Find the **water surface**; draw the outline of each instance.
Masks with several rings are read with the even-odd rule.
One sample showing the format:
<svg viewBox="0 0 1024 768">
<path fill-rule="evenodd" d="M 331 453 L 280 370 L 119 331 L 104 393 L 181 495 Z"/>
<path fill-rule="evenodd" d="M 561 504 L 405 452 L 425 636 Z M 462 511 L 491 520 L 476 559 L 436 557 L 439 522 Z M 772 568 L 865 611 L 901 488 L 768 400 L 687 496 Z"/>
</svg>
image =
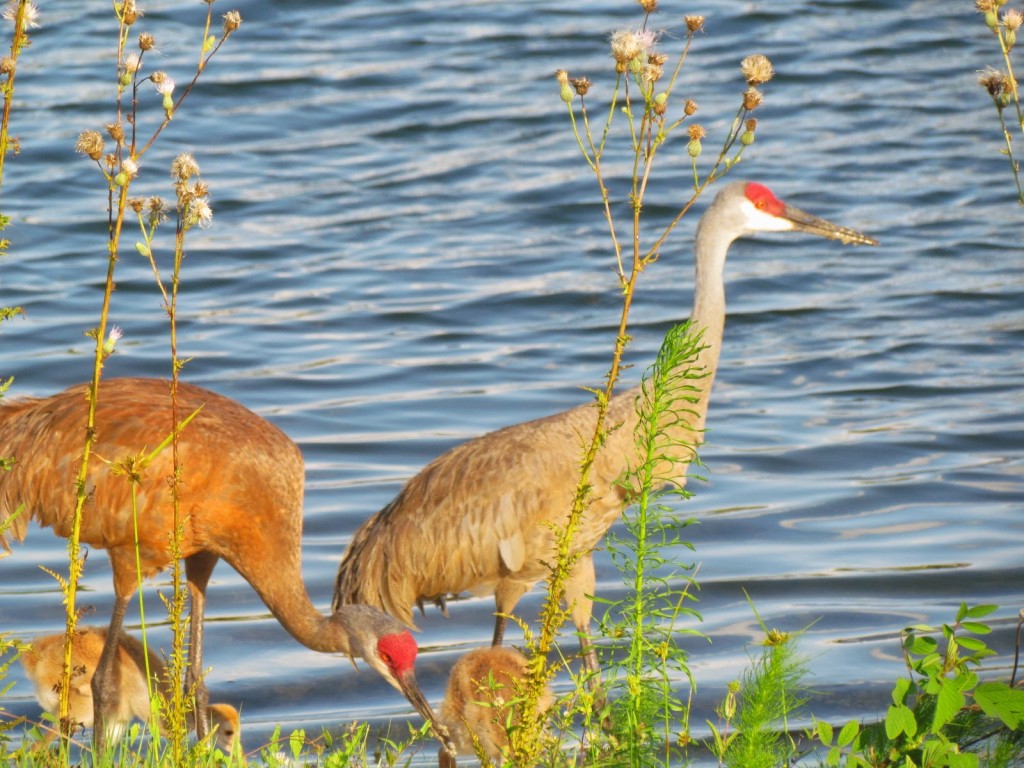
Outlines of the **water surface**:
<svg viewBox="0 0 1024 768">
<path fill-rule="evenodd" d="M 882 246 L 859 250 L 812 238 L 769 236 L 735 244 L 727 266 L 729 317 L 703 457 L 709 478 L 678 511 L 700 521 L 687 531 L 699 563 L 701 629 L 713 642 L 692 644 L 701 723 L 740 669 L 758 632 L 744 589 L 770 627 L 804 631 L 820 716 L 874 718 L 888 706 L 887 686 L 901 670 L 897 632 L 909 623 L 950 621 L 960 601 L 998 603 L 995 671 L 1006 673 L 1021 590 L 1024 293 L 1018 208 L 989 97 L 975 84 L 976 70 L 996 61 L 995 47 L 971 3 L 800 2 L 664 3 L 665 48 L 679 50 L 682 14 L 708 15 L 681 84 L 713 138 L 723 135 L 743 87 L 736 64 L 747 53 L 765 52 L 779 71 L 759 115 L 758 140 L 736 172 L 767 183 L 797 206 L 876 235 Z M 579 158 L 552 74 L 560 66 L 593 78 L 597 100 L 611 88 L 607 33 L 638 20 L 633 2 L 592 2 L 585 12 L 550 2 L 273 3 L 251 0 L 238 4 L 245 21 L 146 161 L 139 191 L 168 195 L 168 161 L 182 149 L 194 152 L 213 191 L 214 227 L 193 237 L 184 272 L 180 337 L 187 379 L 237 399 L 286 430 L 308 461 L 304 574 L 314 601 L 326 609 L 339 557 L 358 524 L 390 500 L 407 478 L 446 448 L 486 431 L 577 405 L 606 371 L 619 301 L 594 181 Z M 103 4 L 64 3 L 45 12 L 19 74 L 14 126 L 24 150 L 6 165 L 3 210 L 14 218 L 12 255 L 0 265 L 0 300 L 26 309 L 0 336 L 0 374 L 16 376 L 15 393 L 47 394 L 89 377 L 91 352 L 83 331 L 96 323 L 105 263 L 105 197 L 95 169 L 72 151 L 78 131 L 111 121 L 114 28 Z M 256 747 L 277 724 L 314 731 L 358 718 L 409 718 L 411 707 L 375 675 L 292 642 L 237 573 L 221 564 L 210 587 L 206 653 L 214 699 L 241 703 L 247 747 Z M 59 630 L 62 614 L 58 587 L 38 567 L 62 568 L 64 543 L 36 527 L 0 568 L 0 629 L 24 638 Z M 112 320 L 127 331 L 108 375 L 163 375 L 167 369 L 164 316 L 146 264 L 129 252 L 121 262 Z M 666 327 L 688 315 L 692 290 L 691 217 L 640 285 L 627 385 L 651 361 Z M 455 657 L 491 638 L 490 599 L 467 599 L 423 619 L 418 677 L 436 703 Z M 140 27 L 157 33 L 161 67 L 182 83 L 193 64 L 204 5 L 150 3 Z M 647 199 L 652 231 L 687 194 L 688 166 L 681 146 L 662 164 Z M 108 565 L 94 552 L 80 601 L 104 624 L 113 600 Z M 613 600 L 626 594 L 607 554 L 598 553 L 598 593 Z M 17 715 L 39 713 L 18 669 L 5 706 Z M 537 589 L 520 604 L 526 618 L 536 614 Z M 159 98 L 144 94 L 150 121 Z M 150 586 L 150 615 L 160 607 Z"/>
</svg>

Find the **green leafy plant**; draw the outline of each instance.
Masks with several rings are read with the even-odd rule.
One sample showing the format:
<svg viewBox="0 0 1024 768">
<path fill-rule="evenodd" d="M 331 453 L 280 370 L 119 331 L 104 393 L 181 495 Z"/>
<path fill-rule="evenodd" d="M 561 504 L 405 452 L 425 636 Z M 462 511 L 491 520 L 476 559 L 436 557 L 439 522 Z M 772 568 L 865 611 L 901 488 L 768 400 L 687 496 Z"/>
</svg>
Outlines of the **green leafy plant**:
<svg viewBox="0 0 1024 768">
<path fill-rule="evenodd" d="M 812 735 L 827 749 L 825 763 L 829 766 L 843 765 L 870 768 L 899 765 L 908 768 L 975 768 L 980 765 L 1018 764 L 1023 758 L 1020 729 L 1024 719 L 1024 692 L 1008 683 L 981 679 L 978 674 L 984 659 L 995 654 L 980 637 L 989 634 L 992 628 L 980 620 L 996 611 L 997 605 L 961 605 L 953 624 L 943 624 L 939 629 L 922 624 L 907 628 L 902 635 L 903 652 L 909 675 L 896 680 L 884 722 L 865 727 L 851 720 L 836 734 L 830 724 L 816 720 Z"/>
<path fill-rule="evenodd" d="M 755 658 L 739 680 L 730 684 L 728 693 L 718 711 L 720 723 L 708 723 L 712 734 L 710 749 L 721 765 L 730 768 L 772 768 L 788 765 L 797 752 L 797 746 L 789 734 L 788 721 L 807 699 L 802 684 L 806 671 L 806 661 L 796 649 L 796 639 L 800 636 L 768 629 L 758 617 L 765 635 L 760 654 Z"/>
<path fill-rule="evenodd" d="M 702 347 L 699 335 L 688 323 L 673 327 L 666 335 L 655 362 L 644 379 L 643 395 L 637 403 L 640 414 L 635 435 L 642 462 L 623 479 L 626 489 L 640 489 L 635 501 L 624 511 L 624 534 L 610 533 L 608 545 L 614 562 L 625 580 L 627 598 L 609 606 L 602 623 L 602 674 L 610 699 L 607 716 L 612 728 L 615 762 L 629 766 L 671 765 L 681 757 L 680 750 L 689 740 L 688 706 L 680 700 L 673 687 L 677 678 L 691 678 L 684 653 L 678 639 L 697 632 L 677 625 L 682 617 L 701 618 L 689 605 L 692 568 L 675 563 L 665 552 L 667 547 L 693 547 L 682 539 L 681 531 L 691 520 L 677 520 L 675 510 L 663 502 L 670 497 L 687 498 L 691 495 L 672 474 L 659 471 L 673 466 L 672 456 L 696 453 L 697 436 L 686 442 L 672 435 L 688 432 L 686 419 L 700 391 L 692 382 L 707 375 L 697 360 Z M 597 734 L 592 734 L 591 743 L 600 742 Z"/>
</svg>

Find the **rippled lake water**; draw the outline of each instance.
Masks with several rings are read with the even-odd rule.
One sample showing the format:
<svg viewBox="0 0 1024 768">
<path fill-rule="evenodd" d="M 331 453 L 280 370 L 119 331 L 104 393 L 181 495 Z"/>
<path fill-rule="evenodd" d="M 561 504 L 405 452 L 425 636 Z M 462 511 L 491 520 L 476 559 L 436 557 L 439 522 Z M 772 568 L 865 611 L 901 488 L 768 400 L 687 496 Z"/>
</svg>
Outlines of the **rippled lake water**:
<svg viewBox="0 0 1024 768">
<path fill-rule="evenodd" d="M 707 14 L 681 83 L 713 138 L 723 136 L 743 86 L 736 64 L 748 53 L 764 52 L 776 64 L 754 145 L 734 174 L 764 181 L 792 204 L 878 236 L 877 249 L 854 249 L 809 237 L 765 236 L 735 244 L 727 268 L 729 317 L 703 452 L 708 478 L 678 510 L 700 521 L 687 531 L 699 563 L 701 629 L 713 642 L 693 645 L 699 724 L 738 673 L 758 632 L 744 589 L 770 627 L 805 631 L 801 647 L 810 654 L 817 716 L 875 718 L 888 706 L 887 688 L 901 669 L 897 633 L 910 623 L 950 621 L 960 601 L 999 603 L 993 671 L 1006 673 L 1022 588 L 1024 287 L 1021 219 L 989 97 L 976 83 L 976 71 L 997 61 L 995 44 L 969 2 L 840 1 L 666 3 L 655 21 L 670 52 L 680 50 L 683 14 Z M 244 22 L 146 160 L 137 191 L 169 195 L 166 166 L 182 149 L 195 153 L 212 190 L 215 226 L 193 237 L 184 270 L 180 338 L 187 379 L 237 399 L 283 428 L 301 447 L 308 464 L 303 572 L 314 601 L 326 610 L 339 557 L 358 524 L 392 498 L 404 480 L 446 448 L 483 432 L 580 404 L 606 371 L 619 301 L 594 181 L 580 160 L 552 74 L 560 66 L 595 80 L 595 101 L 611 89 L 607 34 L 639 20 L 634 2 L 565 3 L 279 3 L 245 0 Z M 83 331 L 96 323 L 105 264 L 105 196 L 95 168 L 72 151 L 78 131 L 111 122 L 115 32 L 108 3 L 49 3 L 19 72 L 13 125 L 23 149 L 4 169 L 2 210 L 14 218 L 11 255 L 0 263 L 0 301 L 26 310 L 0 334 L 0 374 L 16 376 L 15 394 L 47 394 L 88 378 L 92 352 Z M 315 731 L 359 718 L 411 718 L 409 705 L 375 675 L 292 642 L 237 573 L 221 564 L 210 587 L 206 654 L 214 699 L 241 703 L 247 747 L 260 745 L 276 724 Z M 65 542 L 37 528 L 0 565 L 0 629 L 25 638 L 58 630 L 63 620 L 59 590 L 38 565 L 61 569 Z M 146 264 L 128 252 L 121 263 L 111 319 L 127 332 L 107 375 L 163 375 L 168 368 L 164 316 Z M 688 315 L 692 292 L 691 216 L 640 285 L 627 385 L 651 361 L 666 327 Z M 418 677 L 431 701 L 441 700 L 447 670 L 461 651 L 490 642 L 492 600 L 470 598 L 423 619 Z M 182 84 L 194 64 L 205 4 L 155 2 L 139 26 L 157 33 L 160 67 Z M 647 214 L 663 223 L 687 193 L 688 167 L 681 144 L 653 179 Z M 96 608 L 88 623 L 105 623 L 113 600 L 108 564 L 94 552 L 80 602 Z M 17 669 L 4 707 L 17 715 L 39 712 Z M 613 599 L 625 593 L 607 554 L 598 553 L 598 592 Z M 143 95 L 145 121 L 154 121 L 159 97 Z M 520 604 L 526 618 L 536 615 L 537 589 Z"/>
</svg>

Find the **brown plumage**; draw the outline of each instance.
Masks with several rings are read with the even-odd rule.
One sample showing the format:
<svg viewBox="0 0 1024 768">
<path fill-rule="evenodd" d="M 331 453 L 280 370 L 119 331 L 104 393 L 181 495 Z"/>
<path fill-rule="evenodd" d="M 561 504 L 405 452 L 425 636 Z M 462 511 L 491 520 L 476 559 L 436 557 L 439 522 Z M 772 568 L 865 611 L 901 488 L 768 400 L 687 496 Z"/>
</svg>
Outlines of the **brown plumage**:
<svg viewBox="0 0 1024 768">
<path fill-rule="evenodd" d="M 362 658 L 405 695 L 421 715 L 433 722 L 435 717 L 414 679 L 416 644 L 404 626 L 377 610 L 359 604 L 325 617 L 312 605 L 301 577 L 301 549 L 304 464 L 298 447 L 279 429 L 236 402 L 196 386 L 183 383 L 178 388 L 178 420 L 201 409 L 180 434 L 182 553 L 191 601 L 189 680 L 196 683 L 198 711 L 206 709 L 206 695 L 202 680 L 202 633 L 206 586 L 218 559 L 223 558 L 248 581 L 282 626 L 300 643 L 319 652 L 339 652 Z M 112 472 L 109 463 L 156 449 L 173 431 L 168 381 L 153 379 L 111 379 L 100 384 L 96 418 L 96 441 L 87 479 L 88 499 L 83 510 L 80 539 L 86 545 L 106 549 L 112 565 L 115 599 L 107 641 L 92 683 L 98 723 L 117 695 L 111 671 L 127 604 L 137 585 L 130 482 Z M 16 457 L 14 470 L 0 473 L 0 521 L 24 504 L 25 512 L 13 521 L 13 537 L 22 540 L 31 517 L 61 536 L 69 535 L 75 503 L 75 478 L 80 464 L 87 414 L 86 388 L 83 384 L 47 398 L 0 402 L 0 455 Z M 137 492 L 139 547 L 142 575 L 150 577 L 171 564 L 172 506 L 166 479 L 174 474 L 170 448 L 161 451 L 144 472 Z M 106 731 L 97 726 L 94 737 L 101 745 Z M 205 736 L 205 718 L 199 718 L 200 729 Z"/>
<path fill-rule="evenodd" d="M 149 687 L 146 680 L 146 659 L 154 690 L 166 697 L 170 695 L 164 663 L 152 648 L 145 649 L 140 641 L 122 632 L 117 645 L 114 676 L 117 683 L 117 695 L 104 712 L 104 724 L 110 738 L 118 740 L 132 718 L 149 720 L 151 712 Z M 107 637 L 107 630 L 103 628 L 86 628 L 74 633 L 72 644 L 72 674 L 69 701 L 69 719 L 84 729 L 94 725 L 94 709 L 91 683 Z M 41 707 L 55 717 L 58 713 L 58 687 L 62 676 L 64 633 L 35 638 L 19 659 L 35 688 L 35 696 Z M 218 748 L 230 754 L 241 736 L 238 710 L 230 704 L 210 704 L 208 712 Z"/>
<path fill-rule="evenodd" d="M 448 450 L 409 481 L 393 501 L 357 529 L 341 563 L 335 586 L 333 607 L 349 603 L 374 604 L 413 627 L 412 607 L 462 592 L 494 594 L 498 613 L 510 613 L 525 592 L 550 573 L 542 561 L 553 559 L 553 526 L 565 525 L 579 477 L 582 442 L 592 437 L 597 411 L 591 403 L 570 410 L 489 433 Z M 704 375 L 695 382 L 697 402 L 672 426 L 672 438 L 682 443 L 669 476 L 683 483 L 687 466 L 701 437 L 720 353 L 725 319 L 724 265 L 728 248 L 734 239 L 753 232 L 799 230 L 851 243 L 875 244 L 871 238 L 813 217 L 779 201 L 764 185 L 738 181 L 723 188 L 703 216 L 695 237 L 696 271 L 692 327 L 702 333 L 704 347 L 693 368 Z M 627 469 L 640 463 L 633 430 L 637 423 L 636 401 L 641 389 L 635 386 L 610 400 L 606 426 L 615 427 L 602 446 L 590 475 L 593 499 L 572 549 L 582 555 L 565 588 L 565 600 L 584 647 L 588 666 L 596 671 L 596 660 L 587 640 L 595 580 L 591 552 L 622 511 L 627 492 L 618 484 Z M 493 644 L 501 644 L 505 621 L 497 617 Z"/>
<path fill-rule="evenodd" d="M 439 710 L 440 719 L 448 728 L 457 752 L 463 755 L 476 754 L 473 736 L 477 739 L 484 754 L 496 765 L 502 765 L 508 745 L 508 729 L 519 724 L 518 701 L 521 687 L 527 672 L 527 658 L 515 648 L 496 646 L 470 651 L 459 659 L 450 672 L 445 698 Z M 544 712 L 553 704 L 554 696 L 546 685 L 538 704 L 539 711 Z M 439 754 L 439 768 L 454 768 L 455 760 L 443 750 Z"/>
</svg>

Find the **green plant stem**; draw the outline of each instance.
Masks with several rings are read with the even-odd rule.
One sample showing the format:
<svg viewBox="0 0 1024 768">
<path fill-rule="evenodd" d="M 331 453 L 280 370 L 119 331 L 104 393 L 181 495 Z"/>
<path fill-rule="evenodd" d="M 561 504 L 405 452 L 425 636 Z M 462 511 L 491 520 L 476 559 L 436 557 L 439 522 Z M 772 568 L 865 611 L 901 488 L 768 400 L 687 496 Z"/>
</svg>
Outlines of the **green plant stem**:
<svg viewBox="0 0 1024 768">
<path fill-rule="evenodd" d="M 64 663 L 59 700 L 59 717 L 63 723 L 67 718 L 69 710 L 70 684 L 72 669 L 71 659 L 72 639 L 77 621 L 76 599 L 78 583 L 84 568 L 84 559 L 80 557 L 80 540 L 83 509 L 88 498 L 87 485 L 88 468 L 92 448 L 96 439 L 96 427 L 95 422 L 99 385 L 105 356 L 103 346 L 114 287 L 114 275 L 118 257 L 118 245 L 123 224 L 128 185 L 118 188 L 111 182 L 108 200 L 108 210 L 110 214 L 110 236 L 108 242 L 108 262 L 99 324 L 95 331 L 95 346 L 92 377 L 88 393 L 88 408 L 82 457 L 76 480 L 76 505 L 68 540 L 69 573 L 65 597 L 66 615 L 66 633 L 64 651 Z M 113 204 L 117 192 L 117 206 Z"/>
<path fill-rule="evenodd" d="M 25 30 L 25 16 L 29 0 L 19 0 L 14 16 L 14 29 L 10 51 L 10 58 L 12 63 L 6 76 L 6 80 L 0 88 L 4 96 L 2 116 L 0 120 L 0 184 L 2 184 L 3 173 L 6 157 L 10 149 L 9 132 L 9 126 L 13 100 L 18 57 L 28 40 Z"/>
</svg>

